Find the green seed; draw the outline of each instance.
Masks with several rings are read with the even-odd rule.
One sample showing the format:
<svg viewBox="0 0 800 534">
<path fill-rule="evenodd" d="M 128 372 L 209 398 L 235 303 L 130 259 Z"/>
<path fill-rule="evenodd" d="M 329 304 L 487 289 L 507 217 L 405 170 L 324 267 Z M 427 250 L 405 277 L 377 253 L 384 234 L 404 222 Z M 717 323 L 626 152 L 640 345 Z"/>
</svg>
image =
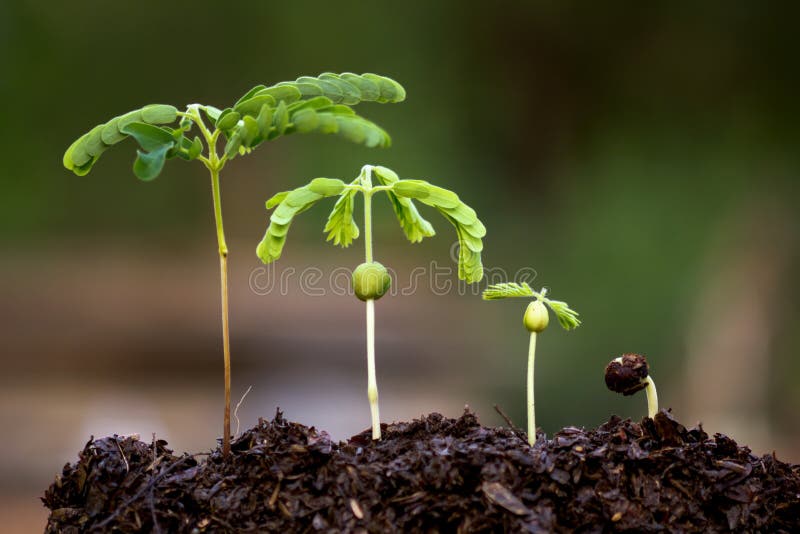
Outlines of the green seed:
<svg viewBox="0 0 800 534">
<path fill-rule="evenodd" d="M 547 308 L 543 302 L 537 299 L 531 302 L 528 306 L 525 313 L 523 322 L 528 331 L 538 333 L 546 329 L 549 323 L 549 313 Z"/>
<path fill-rule="evenodd" d="M 391 279 L 386 268 L 378 262 L 372 262 L 370 263 L 362 263 L 354 270 L 352 278 L 355 295 L 361 300 L 366 301 L 371 299 L 376 300 L 380 298 L 387 293 L 391 286 Z"/>
</svg>

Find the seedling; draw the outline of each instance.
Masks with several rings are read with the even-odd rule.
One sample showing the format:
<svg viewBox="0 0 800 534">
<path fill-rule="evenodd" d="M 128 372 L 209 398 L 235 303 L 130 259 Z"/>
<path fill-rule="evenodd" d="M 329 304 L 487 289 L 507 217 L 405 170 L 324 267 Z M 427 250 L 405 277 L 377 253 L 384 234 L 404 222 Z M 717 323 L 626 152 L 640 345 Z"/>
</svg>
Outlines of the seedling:
<svg viewBox="0 0 800 534">
<path fill-rule="evenodd" d="M 470 283 L 479 281 L 483 275 L 481 253 L 486 230 L 473 209 L 463 203 L 455 193 L 421 180 L 401 180 L 394 171 L 384 167 L 365 165 L 357 178 L 348 184 L 338 179 L 316 178 L 307 185 L 290 191 L 278 193 L 266 202 L 267 210 L 274 208 L 265 236 L 257 247 L 257 255 L 266 264 L 277 260 L 281 255 L 289 228 L 294 216 L 310 208 L 320 200 L 327 197 L 338 197 L 324 230 L 328 235 L 327 240 L 346 248 L 360 235 L 353 216 L 355 196 L 360 192 L 364 198 L 364 229 L 365 261 L 354 270 L 352 279 L 355 296 L 366 303 L 368 394 L 371 411 L 373 440 L 380 440 L 381 434 L 375 364 L 375 319 L 374 302 L 390 290 L 391 279 L 385 267 L 373 259 L 372 227 L 372 195 L 381 191 L 387 194 L 400 224 L 408 240 L 414 243 L 435 234 L 433 226 L 417 212 L 414 200 L 435 208 L 455 226 L 459 242 L 458 277 Z"/>
<path fill-rule="evenodd" d="M 534 366 L 537 335 L 546 329 L 549 323 L 549 316 L 548 307 L 554 312 L 562 327 L 566 330 L 576 329 L 582 322 L 578 319 L 578 313 L 569 308 L 567 303 L 546 298 L 547 289 L 543 288 L 539 293 L 535 291 L 525 282 L 521 284 L 513 283 L 503 283 L 491 285 L 483 292 L 483 300 L 495 300 L 518 297 L 532 297 L 536 299 L 529 303 L 523 319 L 523 324 L 530 333 L 527 375 L 527 405 L 528 441 L 531 446 L 536 440 L 535 408 L 534 399 Z"/>
<path fill-rule="evenodd" d="M 220 174 L 227 162 L 237 156 L 246 154 L 263 142 L 294 133 L 322 133 L 337 134 L 353 142 L 372 147 L 384 147 L 390 144 L 390 136 L 377 125 L 356 114 L 350 106 L 366 101 L 392 103 L 404 100 L 405 92 L 401 85 L 391 79 L 373 74 L 325 73 L 315 77 L 304 77 L 270 86 L 258 85 L 246 93 L 231 107 L 221 110 L 210 105 L 190 104 L 183 112 L 171 105 L 153 104 L 117 117 L 97 126 L 75 141 L 67 150 L 63 158 L 64 166 L 78 175 L 87 174 L 105 150 L 131 136 L 141 145 L 133 166 L 133 173 L 143 181 L 154 180 L 161 172 L 166 160 L 178 157 L 188 161 L 199 160 L 210 172 L 220 267 L 225 399 L 223 433 L 223 455 L 230 452 L 230 351 L 229 347 L 227 246 L 223 229 L 220 190 Z M 201 135 L 191 138 L 190 133 L 194 128 Z M 168 126 L 178 121 L 177 128 Z M 217 146 L 224 140 L 224 149 Z"/>
<path fill-rule="evenodd" d="M 605 381 L 608 388 L 612 391 L 620 393 L 626 396 L 632 395 L 643 389 L 646 391 L 648 406 L 648 417 L 653 418 L 658 412 L 658 400 L 656 388 L 653 380 L 649 374 L 649 366 L 645 357 L 638 354 L 623 354 L 622 356 L 611 361 L 605 369 Z"/>
</svg>

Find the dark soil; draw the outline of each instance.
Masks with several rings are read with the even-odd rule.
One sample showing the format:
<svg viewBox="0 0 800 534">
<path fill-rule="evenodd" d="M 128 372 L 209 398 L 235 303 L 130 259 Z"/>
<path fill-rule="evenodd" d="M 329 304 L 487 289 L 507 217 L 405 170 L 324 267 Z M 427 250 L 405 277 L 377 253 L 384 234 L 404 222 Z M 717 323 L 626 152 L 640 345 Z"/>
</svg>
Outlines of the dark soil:
<svg viewBox="0 0 800 534">
<path fill-rule="evenodd" d="M 640 424 L 614 417 L 596 430 L 565 428 L 548 441 L 541 437 L 535 447 L 528 447 L 523 434 L 510 429 L 481 427 L 471 412 L 455 420 L 436 414 L 412 422 L 384 425 L 384 440 L 374 443 L 367 431 L 344 443 L 333 443 L 326 434 L 285 420 L 279 412 L 273 422 L 262 422 L 233 442 L 231 458 L 224 460 L 218 450 L 207 456 L 174 456 L 163 441 L 149 444 L 131 437 L 111 437 L 88 442 L 76 464 L 67 465 L 42 499 L 51 512 L 46 532 L 120 531 L 125 532 L 553 532 L 656 531 L 683 532 L 798 532 L 800 528 L 800 467 L 780 462 L 771 454 L 759 458 L 724 435 L 709 436 L 700 428 L 687 430 L 663 410 L 654 420 L 647 418 Z"/>
</svg>

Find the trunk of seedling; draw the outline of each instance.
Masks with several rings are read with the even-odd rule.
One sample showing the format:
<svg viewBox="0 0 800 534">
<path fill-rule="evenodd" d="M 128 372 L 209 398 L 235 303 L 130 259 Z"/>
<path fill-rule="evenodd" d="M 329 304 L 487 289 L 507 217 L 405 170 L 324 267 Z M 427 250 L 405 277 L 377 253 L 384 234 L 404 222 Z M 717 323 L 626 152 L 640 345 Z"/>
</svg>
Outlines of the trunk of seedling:
<svg viewBox="0 0 800 534">
<path fill-rule="evenodd" d="M 230 415 L 231 393 L 230 389 L 231 379 L 229 326 L 229 302 L 227 257 L 228 253 L 224 232 L 221 207 L 221 201 L 219 177 L 219 170 L 214 166 L 216 157 L 215 151 L 212 150 L 212 167 L 210 168 L 212 185 L 212 193 L 220 263 L 221 308 L 222 322 L 224 369 L 224 404 L 223 427 L 222 450 L 223 456 L 228 456 L 230 452 L 231 436 Z"/>
</svg>

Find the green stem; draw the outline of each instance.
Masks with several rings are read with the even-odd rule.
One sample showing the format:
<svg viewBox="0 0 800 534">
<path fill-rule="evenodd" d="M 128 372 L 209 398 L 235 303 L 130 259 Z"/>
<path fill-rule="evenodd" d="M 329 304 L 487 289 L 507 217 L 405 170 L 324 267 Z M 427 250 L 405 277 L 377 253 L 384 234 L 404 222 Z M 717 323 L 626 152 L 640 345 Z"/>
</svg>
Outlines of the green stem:
<svg viewBox="0 0 800 534">
<path fill-rule="evenodd" d="M 372 428 L 372 440 L 381 440 L 381 434 L 377 383 L 375 365 L 375 304 L 374 299 L 367 299 L 366 305 L 367 353 L 368 381 L 368 398 L 370 405 Z M 372 239 L 372 223 L 371 200 L 373 192 L 371 178 L 371 167 L 365 166 L 361 179 L 364 197 L 364 229 L 365 251 L 365 261 L 370 264 L 373 260 Z"/>
<path fill-rule="evenodd" d="M 367 299 L 366 304 L 367 347 L 368 385 L 368 397 L 370 405 L 372 428 L 372 440 L 381 440 L 381 434 L 377 383 L 375 365 L 375 304 L 374 299 Z"/>
<path fill-rule="evenodd" d="M 218 157 L 216 147 L 219 131 L 210 132 L 201 117 L 198 106 L 194 105 L 189 106 L 189 112 L 206 141 L 209 156 L 203 160 L 211 175 L 212 195 L 216 230 L 217 236 L 220 271 L 221 311 L 222 319 L 224 379 L 224 403 L 222 452 L 224 457 L 230 455 L 231 437 L 230 412 L 231 382 L 229 316 L 228 268 L 227 263 L 228 251 L 224 231 L 221 204 L 220 181 L 220 172 L 225 162 Z"/>
<path fill-rule="evenodd" d="M 534 368 L 536 344 L 537 332 L 531 332 L 528 358 L 527 379 L 527 405 L 528 441 L 531 446 L 535 445 L 536 439 L 535 406 L 534 401 Z"/>
<path fill-rule="evenodd" d="M 365 254 L 365 261 L 370 264 L 373 260 L 372 229 L 372 216 L 371 201 L 373 190 L 371 180 L 371 168 L 366 168 L 362 178 L 364 201 L 364 212 L 365 222 L 364 226 Z"/>
<path fill-rule="evenodd" d="M 646 388 L 646 392 L 648 405 L 648 416 L 653 419 L 658 412 L 658 400 L 656 388 L 654 382 L 650 376 L 646 376 L 645 380 L 647 384 Z"/>
<path fill-rule="evenodd" d="M 223 439 L 222 448 L 223 456 L 227 456 L 230 452 L 231 432 L 230 426 L 231 380 L 230 351 L 228 271 L 227 262 L 228 251 L 225 239 L 222 216 L 219 176 L 219 170 L 212 166 L 210 170 L 211 174 L 212 190 L 220 266 L 221 301 L 224 367 L 224 404 L 223 427 Z M 212 153 L 212 161 L 216 158 L 216 154 Z"/>
</svg>

